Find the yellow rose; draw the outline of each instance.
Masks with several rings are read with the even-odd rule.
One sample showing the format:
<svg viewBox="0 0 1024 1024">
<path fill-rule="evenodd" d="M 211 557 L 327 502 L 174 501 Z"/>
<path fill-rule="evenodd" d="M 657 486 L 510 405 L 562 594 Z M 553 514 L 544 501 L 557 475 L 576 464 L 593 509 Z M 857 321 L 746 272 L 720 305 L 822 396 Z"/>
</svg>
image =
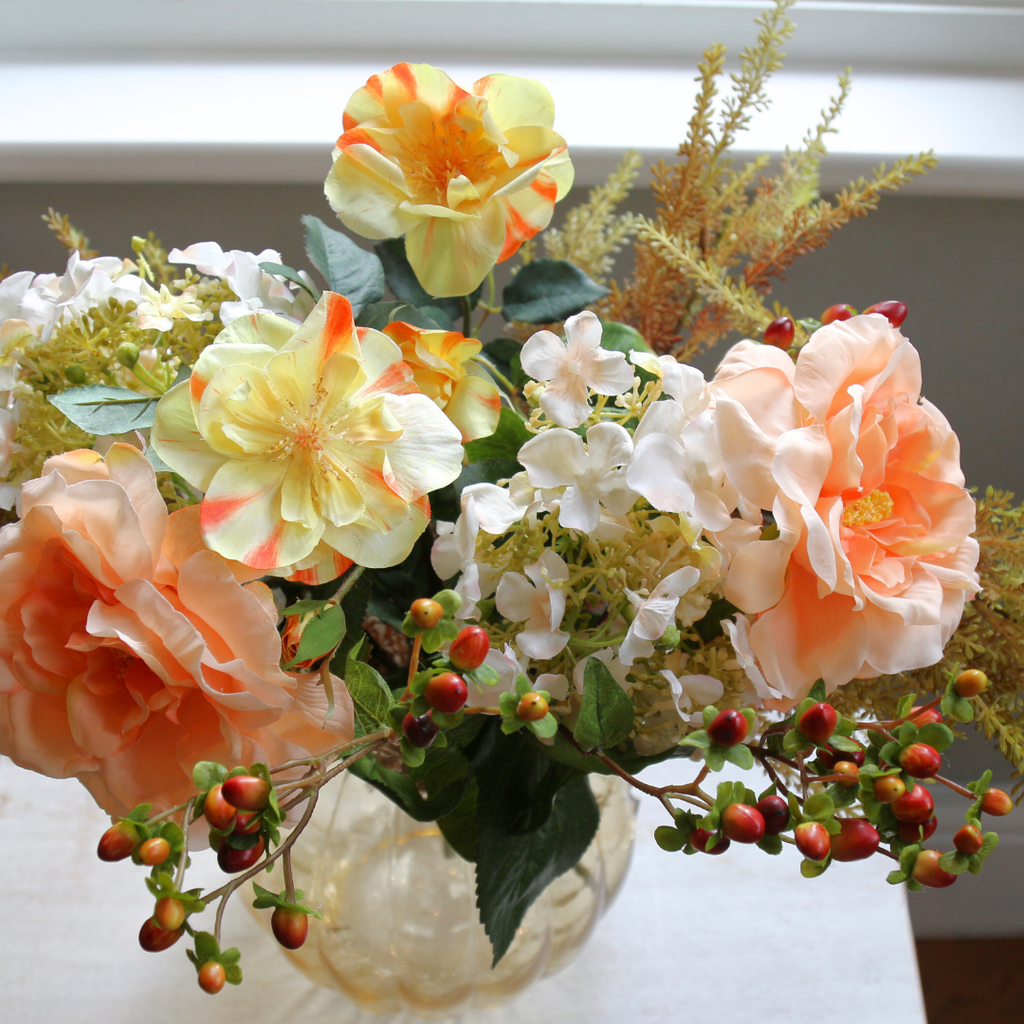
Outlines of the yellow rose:
<svg viewBox="0 0 1024 1024">
<path fill-rule="evenodd" d="M 406 255 L 422 287 L 434 297 L 462 296 L 474 290 L 493 265 L 513 255 L 521 244 L 549 225 L 555 203 L 570 189 L 574 174 L 564 139 L 552 131 L 554 108 L 550 93 L 537 81 L 498 74 L 479 79 L 469 93 L 459 87 L 443 72 L 431 66 L 401 63 L 372 78 L 351 97 L 343 116 L 344 134 L 338 139 L 334 166 L 324 185 L 328 201 L 346 227 L 365 237 L 381 239 L 406 235 Z"/>
</svg>

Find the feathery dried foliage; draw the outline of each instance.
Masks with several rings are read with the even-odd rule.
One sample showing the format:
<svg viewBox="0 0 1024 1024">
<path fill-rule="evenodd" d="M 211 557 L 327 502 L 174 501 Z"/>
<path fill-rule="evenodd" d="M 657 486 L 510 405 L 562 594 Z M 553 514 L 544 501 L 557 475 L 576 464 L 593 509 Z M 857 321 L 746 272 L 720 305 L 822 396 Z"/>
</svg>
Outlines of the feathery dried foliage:
<svg viewBox="0 0 1024 1024">
<path fill-rule="evenodd" d="M 567 260 L 581 269 L 597 282 L 604 285 L 614 266 L 614 256 L 635 233 L 642 220 L 639 216 L 631 213 L 616 214 L 617 207 L 628 197 L 643 162 L 639 153 L 627 152 L 605 183 L 589 191 L 587 200 L 568 212 L 560 229 L 548 229 L 542 236 L 546 257 L 554 259 Z"/>
<path fill-rule="evenodd" d="M 1013 494 L 988 488 L 978 504 L 976 534 L 980 547 L 979 573 L 982 589 L 978 596 L 967 604 L 960 625 L 947 646 L 942 661 L 928 668 L 873 680 L 854 680 L 834 696 L 848 713 L 869 710 L 890 718 L 902 693 L 938 694 L 944 690 L 950 674 L 969 667 L 984 670 L 991 682 L 986 694 L 976 699 L 977 727 L 995 744 L 1015 768 L 1015 778 L 1021 779 L 1013 789 L 1018 801 L 1024 798 L 1024 507 L 1013 504 Z"/>
<path fill-rule="evenodd" d="M 858 178 L 829 202 L 819 196 L 819 171 L 827 137 L 844 106 L 850 87 L 848 73 L 839 77 L 839 92 L 796 152 L 786 150 L 777 173 L 761 178 L 771 159 L 765 154 L 737 169 L 728 154 L 739 133 L 748 127 L 753 115 L 769 106 L 765 83 L 782 65 L 782 45 L 795 28 L 787 13 L 794 0 L 778 0 L 757 22 L 761 28 L 756 44 L 742 53 L 740 72 L 731 75 L 732 91 L 716 104 L 725 65 L 726 48 L 718 44 L 707 50 L 699 67 L 699 87 L 685 142 L 680 145 L 678 161 L 653 167 L 656 214 L 636 225 L 636 268 L 633 277 L 622 286 L 614 282 L 601 310 L 603 316 L 634 325 L 657 351 L 670 352 L 684 361 L 711 347 L 732 330 L 755 335 L 784 310 L 766 305 L 774 278 L 780 278 L 797 258 L 823 246 L 840 226 L 875 209 L 881 192 L 894 190 L 936 164 L 933 154 L 925 153 L 876 168 L 870 179 Z M 807 339 L 799 326 L 797 344 Z"/>
<path fill-rule="evenodd" d="M 99 252 L 90 247 L 89 238 L 81 231 L 73 226 L 67 215 L 58 213 L 50 206 L 47 214 L 41 216 L 43 220 L 61 243 L 65 246 L 69 253 L 78 251 L 82 259 L 92 259 L 98 256 Z"/>
</svg>

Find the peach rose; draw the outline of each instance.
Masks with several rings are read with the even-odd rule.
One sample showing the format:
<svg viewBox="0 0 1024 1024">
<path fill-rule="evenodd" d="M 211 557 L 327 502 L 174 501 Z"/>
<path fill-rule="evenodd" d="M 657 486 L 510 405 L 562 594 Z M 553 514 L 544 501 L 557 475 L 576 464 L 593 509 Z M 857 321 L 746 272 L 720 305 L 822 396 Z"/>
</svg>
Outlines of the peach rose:
<svg viewBox="0 0 1024 1024">
<path fill-rule="evenodd" d="M 966 599 L 978 590 L 974 502 L 964 488 L 957 438 L 940 412 L 922 397 L 919 353 L 882 315 L 873 314 L 833 323 L 816 332 L 794 362 L 778 349 L 743 340 L 726 355 L 715 377 L 715 430 L 729 479 L 750 506 L 772 512 L 779 536 L 741 545 L 732 561 L 723 593 L 744 612 L 757 616 L 749 632 L 750 646 L 768 682 L 791 701 L 801 698 L 819 677 L 830 691 L 850 680 L 919 668 L 938 662 L 960 619 Z"/>
<path fill-rule="evenodd" d="M 259 574 L 204 548 L 196 506 L 168 515 L 147 458 L 130 446 L 115 443 L 105 457 L 84 449 L 48 459 L 42 477 L 23 485 L 20 522 L 0 530 L 0 750 L 22 766 L 52 777 L 77 776 L 105 810 L 117 815 L 146 800 L 163 809 L 187 798 L 193 790 L 190 771 L 198 760 L 215 760 L 227 764 L 274 763 L 321 752 L 353 737 L 351 701 L 339 680 L 334 683 L 338 707 L 325 730 L 326 699 L 320 685 L 281 672 L 277 614 L 268 588 L 252 579 Z"/>
</svg>

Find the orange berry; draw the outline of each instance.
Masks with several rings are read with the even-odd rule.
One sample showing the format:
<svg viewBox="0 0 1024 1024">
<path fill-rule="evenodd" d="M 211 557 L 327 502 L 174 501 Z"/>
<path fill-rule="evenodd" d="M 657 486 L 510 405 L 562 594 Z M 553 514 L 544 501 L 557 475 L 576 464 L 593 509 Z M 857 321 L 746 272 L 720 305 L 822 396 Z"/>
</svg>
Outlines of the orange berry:
<svg viewBox="0 0 1024 1024">
<path fill-rule="evenodd" d="M 444 615 L 444 610 L 440 603 L 432 599 L 422 598 L 413 602 L 410 608 L 410 615 L 415 625 L 422 629 L 431 629 L 437 626 Z"/>
<path fill-rule="evenodd" d="M 521 719 L 527 721 L 537 721 L 544 718 L 548 713 L 549 708 L 548 703 L 539 693 L 530 692 L 523 696 L 517 707 L 517 716 Z"/>
<path fill-rule="evenodd" d="M 1010 796 L 1000 789 L 990 788 L 985 791 L 982 796 L 981 810 L 985 813 L 994 816 L 1003 816 L 1009 814 L 1013 809 L 1013 802 Z"/>
<path fill-rule="evenodd" d="M 151 837 L 143 842 L 138 849 L 138 856 L 140 861 L 147 866 L 155 866 L 164 863 L 170 855 L 170 845 L 164 837 Z"/>
<path fill-rule="evenodd" d="M 226 973 L 223 965 L 215 961 L 208 961 L 201 966 L 198 972 L 198 984 L 203 991 L 209 994 L 215 994 L 223 989 L 226 979 Z"/>
<path fill-rule="evenodd" d="M 157 901 L 154 912 L 154 918 L 162 929 L 174 931 L 180 929 L 184 923 L 186 915 L 183 903 L 179 899 L 172 897 L 163 897 Z"/>
<path fill-rule="evenodd" d="M 983 671 L 976 669 L 969 669 L 960 673 L 956 678 L 954 686 L 959 696 L 966 698 L 976 697 L 987 690 L 989 683 L 988 677 Z"/>
<path fill-rule="evenodd" d="M 848 761 L 840 761 L 833 768 L 832 773 L 841 777 L 836 780 L 839 785 L 849 788 L 858 785 L 859 769 L 855 763 Z"/>
</svg>

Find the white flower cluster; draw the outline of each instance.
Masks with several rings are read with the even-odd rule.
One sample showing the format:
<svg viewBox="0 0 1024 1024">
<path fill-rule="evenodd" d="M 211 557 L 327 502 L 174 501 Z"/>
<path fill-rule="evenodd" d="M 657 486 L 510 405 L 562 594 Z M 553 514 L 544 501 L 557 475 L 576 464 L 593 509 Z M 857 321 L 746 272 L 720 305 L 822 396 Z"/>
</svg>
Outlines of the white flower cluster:
<svg viewBox="0 0 1024 1024">
<path fill-rule="evenodd" d="M 728 481 L 713 433 L 713 397 L 700 371 L 649 353 L 631 353 L 632 361 L 657 379 L 641 393 L 640 381 L 622 353 L 601 348 L 602 325 L 594 314 L 587 311 L 567 320 L 564 341 L 549 331 L 538 332 L 522 347 L 521 366 L 536 381 L 524 390 L 539 411 L 531 423 L 537 434 L 522 445 L 517 458 L 525 469 L 503 485 L 479 483 L 464 488 L 458 522 L 440 523 L 431 558 L 441 579 L 460 576 L 454 587 L 463 599 L 459 617 L 494 622 L 490 607 L 504 620 L 497 633 L 512 637 L 500 658 L 534 660 L 563 671 L 539 675 L 537 684 L 552 691 L 581 690 L 588 657 L 598 657 L 624 689 L 634 692 L 642 683 L 656 695 L 647 704 L 676 723 L 676 733 L 700 708 L 723 697 L 723 682 L 705 673 L 686 674 L 686 658 L 677 651 L 666 661 L 666 644 L 653 663 L 659 641 L 704 616 L 721 568 L 721 553 L 700 537 L 730 530 L 739 497 Z M 583 565 L 607 576 L 606 587 L 618 597 L 617 607 L 604 600 L 606 627 L 593 642 L 579 638 L 580 611 L 568 605 L 592 586 Z M 555 550 L 550 527 L 574 539 Z M 639 422 L 629 419 L 638 408 Z"/>
</svg>

